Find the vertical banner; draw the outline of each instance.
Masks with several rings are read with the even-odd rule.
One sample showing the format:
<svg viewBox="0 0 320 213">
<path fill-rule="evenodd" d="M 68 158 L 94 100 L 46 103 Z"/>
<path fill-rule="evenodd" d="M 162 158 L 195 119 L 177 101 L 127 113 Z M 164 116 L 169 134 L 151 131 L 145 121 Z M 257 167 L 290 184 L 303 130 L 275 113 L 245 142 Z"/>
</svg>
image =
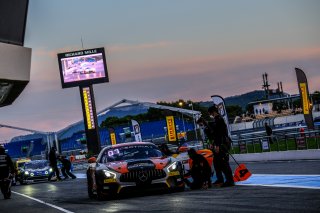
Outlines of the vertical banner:
<svg viewBox="0 0 320 213">
<path fill-rule="evenodd" d="M 302 107 L 305 120 L 308 129 L 314 129 L 314 126 L 312 112 L 312 105 L 309 98 L 309 93 L 307 79 L 305 74 L 301 69 L 297 68 L 295 68 L 298 84 L 299 92 L 300 94 Z"/>
<path fill-rule="evenodd" d="M 176 142 L 177 140 L 176 128 L 174 118 L 173 116 L 166 116 L 167 131 L 168 135 L 168 141 L 171 142 Z"/>
<path fill-rule="evenodd" d="M 138 142 L 142 142 L 141 131 L 140 132 L 140 127 L 139 123 L 135 120 L 131 120 L 132 124 L 133 132 L 134 130 L 135 141 Z"/>
<path fill-rule="evenodd" d="M 97 116 L 95 106 L 94 95 L 92 85 L 89 86 L 79 87 L 81 99 L 84 122 L 88 152 L 95 155 L 99 153 L 101 149 L 100 136 L 98 130 Z"/>
<path fill-rule="evenodd" d="M 82 90 L 82 94 L 84 102 L 84 106 L 86 125 L 87 129 L 90 130 L 95 129 L 94 115 L 93 110 L 92 98 L 91 97 L 90 88 L 88 87 L 84 87 Z"/>
<path fill-rule="evenodd" d="M 108 127 L 110 139 L 111 141 L 111 145 L 116 145 L 117 144 L 115 131 L 114 128 L 110 127 L 109 129 Z"/>
<path fill-rule="evenodd" d="M 216 105 L 219 110 L 219 113 L 223 118 L 224 119 L 227 126 L 228 132 L 229 137 L 231 137 L 231 133 L 228 119 L 227 113 L 226 111 L 224 99 L 220 96 L 216 95 L 211 96 L 212 99 L 214 104 Z"/>
</svg>

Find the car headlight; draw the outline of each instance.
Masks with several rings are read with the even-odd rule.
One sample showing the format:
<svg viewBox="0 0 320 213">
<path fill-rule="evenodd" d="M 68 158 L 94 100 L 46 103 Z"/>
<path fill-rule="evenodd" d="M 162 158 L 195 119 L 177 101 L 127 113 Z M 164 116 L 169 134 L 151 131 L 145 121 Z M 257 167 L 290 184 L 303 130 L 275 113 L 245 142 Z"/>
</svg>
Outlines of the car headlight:
<svg viewBox="0 0 320 213">
<path fill-rule="evenodd" d="M 24 172 L 25 175 L 29 175 L 29 172 L 27 171 Z"/>
<path fill-rule="evenodd" d="M 30 176 L 34 176 L 34 173 L 30 173 Z"/>
<path fill-rule="evenodd" d="M 116 173 L 106 170 L 103 170 L 104 173 L 107 178 L 111 179 L 115 179 L 116 177 Z"/>
<path fill-rule="evenodd" d="M 50 167 L 49 172 L 53 172 L 53 169 L 51 168 Z"/>
<path fill-rule="evenodd" d="M 169 172 L 176 171 L 178 170 L 178 166 L 177 162 L 175 162 L 173 163 L 167 167 L 167 171 Z"/>
<path fill-rule="evenodd" d="M 46 176 L 48 174 L 50 173 L 47 171 L 45 171 Z"/>
</svg>

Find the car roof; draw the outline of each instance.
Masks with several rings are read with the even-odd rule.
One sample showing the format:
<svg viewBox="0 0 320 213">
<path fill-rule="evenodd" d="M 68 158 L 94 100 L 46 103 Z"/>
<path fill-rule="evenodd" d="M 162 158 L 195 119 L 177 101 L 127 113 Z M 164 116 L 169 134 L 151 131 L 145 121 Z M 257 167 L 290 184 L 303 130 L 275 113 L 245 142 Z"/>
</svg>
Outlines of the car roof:
<svg viewBox="0 0 320 213">
<path fill-rule="evenodd" d="M 104 149 L 114 148 L 118 148 L 127 146 L 142 145 L 152 145 L 156 146 L 156 145 L 150 142 L 128 142 L 126 143 L 122 143 L 118 144 L 105 147 Z"/>
<path fill-rule="evenodd" d="M 28 162 L 32 160 L 30 159 L 19 159 L 15 162 L 19 163 L 24 162 Z"/>
</svg>

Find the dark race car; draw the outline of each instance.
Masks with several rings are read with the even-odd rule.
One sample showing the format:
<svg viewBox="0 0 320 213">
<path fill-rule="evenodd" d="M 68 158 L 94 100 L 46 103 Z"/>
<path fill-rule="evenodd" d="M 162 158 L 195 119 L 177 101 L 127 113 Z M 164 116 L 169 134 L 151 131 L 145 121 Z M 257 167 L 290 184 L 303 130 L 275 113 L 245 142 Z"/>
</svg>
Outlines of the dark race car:
<svg viewBox="0 0 320 213">
<path fill-rule="evenodd" d="M 24 184 L 31 183 L 37 181 L 47 181 L 49 176 L 53 171 L 51 167 L 49 165 L 49 161 L 45 160 L 34 160 L 32 161 L 26 162 L 20 174 L 19 179 L 20 184 Z"/>
<path fill-rule="evenodd" d="M 169 189 L 184 190 L 183 171 L 181 163 L 174 158 L 170 157 L 164 157 L 158 147 L 152 143 L 144 142 L 131 142 L 105 147 L 100 153 L 97 159 L 93 158 L 89 159 L 89 166 L 87 170 L 87 174 L 88 194 L 90 198 L 96 197 L 100 199 L 109 198 L 118 194 L 125 189 L 149 189 L 155 187 L 161 187 Z"/>
</svg>

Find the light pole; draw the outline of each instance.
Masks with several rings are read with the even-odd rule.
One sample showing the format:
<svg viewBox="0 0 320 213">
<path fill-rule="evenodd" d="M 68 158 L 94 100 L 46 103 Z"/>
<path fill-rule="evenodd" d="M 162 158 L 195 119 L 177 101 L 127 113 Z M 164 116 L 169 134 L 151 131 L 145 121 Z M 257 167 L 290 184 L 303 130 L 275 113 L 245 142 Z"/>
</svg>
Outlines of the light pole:
<svg viewBox="0 0 320 213">
<path fill-rule="evenodd" d="M 182 116 L 182 119 L 184 132 L 186 132 L 185 127 L 184 119 L 183 114 L 183 112 L 181 112 Z M 182 109 L 183 104 L 184 103 L 180 101 L 179 104 L 179 105 Z"/>
<path fill-rule="evenodd" d="M 191 105 L 192 110 L 192 114 L 194 126 L 194 130 L 196 139 L 198 141 L 197 131 L 196 127 L 196 123 L 194 113 L 193 104 L 192 101 L 189 105 L 189 108 Z"/>
</svg>

